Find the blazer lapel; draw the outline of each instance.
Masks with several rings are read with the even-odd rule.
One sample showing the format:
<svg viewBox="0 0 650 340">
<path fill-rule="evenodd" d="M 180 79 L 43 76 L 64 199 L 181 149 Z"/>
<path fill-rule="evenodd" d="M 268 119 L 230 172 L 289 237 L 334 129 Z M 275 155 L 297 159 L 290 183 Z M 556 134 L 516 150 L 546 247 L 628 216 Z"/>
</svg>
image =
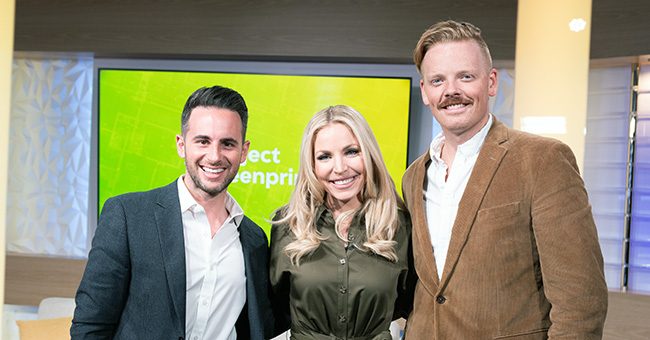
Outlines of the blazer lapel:
<svg viewBox="0 0 650 340">
<path fill-rule="evenodd" d="M 491 181 L 508 149 L 500 144 L 507 140 L 507 128 L 501 123 L 494 118 L 494 122 L 482 146 L 466 187 L 458 207 L 457 216 L 452 229 L 452 233 L 440 287 L 444 289 L 449 280 L 457 263 L 472 227 L 481 203 Z"/>
<path fill-rule="evenodd" d="M 425 197 L 424 197 L 426 186 L 426 174 L 427 166 L 430 162 L 430 157 L 428 151 L 416 161 L 413 181 L 410 187 L 412 200 L 410 209 L 412 212 L 412 238 L 414 245 L 415 256 L 420 259 L 418 268 L 422 271 L 417 273 L 420 281 L 431 294 L 435 295 L 438 290 L 439 281 L 435 259 L 433 253 L 432 245 L 426 216 Z"/>
<path fill-rule="evenodd" d="M 184 242 L 183 227 L 176 181 L 165 187 L 162 188 L 156 202 L 155 215 L 158 232 L 163 258 L 162 258 L 166 273 L 166 277 L 172 300 L 180 324 L 177 326 L 181 329 L 185 330 L 185 320 L 186 272 Z"/>
</svg>

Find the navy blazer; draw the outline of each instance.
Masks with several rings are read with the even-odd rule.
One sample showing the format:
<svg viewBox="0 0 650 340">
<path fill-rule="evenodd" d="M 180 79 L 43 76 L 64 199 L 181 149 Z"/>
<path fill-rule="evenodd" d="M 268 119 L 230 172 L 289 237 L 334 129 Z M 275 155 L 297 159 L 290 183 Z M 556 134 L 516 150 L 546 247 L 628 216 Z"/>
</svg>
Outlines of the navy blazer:
<svg viewBox="0 0 650 340">
<path fill-rule="evenodd" d="M 183 229 L 177 185 L 175 181 L 169 185 L 146 192 L 131 193 L 115 197 L 106 201 L 98 223 L 85 271 L 76 295 L 76 307 L 71 329 L 72 339 L 185 339 L 186 293 L 186 273 Z M 239 339 L 259 339 L 270 338 L 272 334 L 273 320 L 269 299 L 268 266 L 268 244 L 266 235 L 261 228 L 245 216 L 239 226 L 240 239 L 244 257 L 246 280 L 246 303 L 239 317 L 236 327 Z"/>
</svg>

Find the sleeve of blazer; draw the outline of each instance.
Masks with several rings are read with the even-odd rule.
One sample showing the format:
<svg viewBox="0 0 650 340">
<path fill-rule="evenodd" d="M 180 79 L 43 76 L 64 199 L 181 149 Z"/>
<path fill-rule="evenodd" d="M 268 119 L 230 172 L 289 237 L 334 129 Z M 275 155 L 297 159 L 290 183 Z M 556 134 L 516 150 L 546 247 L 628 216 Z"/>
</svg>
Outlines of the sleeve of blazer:
<svg viewBox="0 0 650 340">
<path fill-rule="evenodd" d="M 539 165 L 532 189 L 532 205 L 531 209 L 532 223 L 539 255 L 545 295 L 551 304 L 549 339 L 601 339 L 607 308 L 607 287 L 604 279 L 602 255 L 592 214 L 584 184 L 579 174 L 574 155 L 567 145 L 556 141 L 539 159 Z"/>
<path fill-rule="evenodd" d="M 247 271 L 251 276 L 247 276 L 247 306 L 243 309 L 236 326 L 238 339 L 269 339 L 273 337 L 274 322 L 272 309 L 272 305 L 270 300 L 271 292 L 271 288 L 269 280 L 269 243 L 266 234 L 260 227 L 247 217 L 244 217 L 240 228 L 240 232 L 246 232 L 250 235 L 248 239 L 251 254 L 246 265 Z"/>
<path fill-rule="evenodd" d="M 106 201 L 100 217 L 89 255 L 85 271 L 76 295 L 76 307 L 72 323 L 71 332 L 72 339 L 112 339 L 121 316 L 128 293 L 128 289 L 130 278 L 130 262 L 127 235 L 127 224 L 122 204 L 118 198 L 113 198 Z"/>
</svg>

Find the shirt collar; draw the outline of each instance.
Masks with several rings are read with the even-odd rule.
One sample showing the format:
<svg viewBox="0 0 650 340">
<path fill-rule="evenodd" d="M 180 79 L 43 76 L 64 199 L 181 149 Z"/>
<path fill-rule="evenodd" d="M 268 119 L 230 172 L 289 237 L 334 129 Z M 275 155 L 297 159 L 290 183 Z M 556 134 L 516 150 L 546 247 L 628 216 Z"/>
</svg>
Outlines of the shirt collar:
<svg viewBox="0 0 650 340">
<path fill-rule="evenodd" d="M 184 175 L 181 175 L 177 181 L 178 194 L 180 203 L 181 213 L 188 211 L 194 213 L 197 209 L 204 210 L 202 206 L 197 203 L 187 188 L 183 180 Z M 226 190 L 225 207 L 229 215 L 228 219 L 232 219 L 238 227 L 244 215 L 242 208 L 234 198 Z"/>
<path fill-rule="evenodd" d="M 315 216 L 316 226 L 321 233 L 324 226 L 332 227 L 332 231 L 335 223 L 332 211 L 323 204 L 317 208 Z M 365 233 L 366 229 L 365 224 L 365 213 L 361 212 L 357 212 L 353 217 L 349 228 L 349 232 L 356 231 L 354 232 L 358 234 L 365 240 Z M 360 232 L 356 232 L 357 230 Z"/>
<path fill-rule="evenodd" d="M 433 162 L 439 163 L 443 162 L 441 158 L 440 158 L 442 147 L 444 143 L 445 139 L 442 133 L 443 132 L 439 132 L 437 136 L 432 140 L 429 151 L 430 157 Z"/>
<path fill-rule="evenodd" d="M 474 136 L 464 143 L 458 146 L 457 150 L 457 154 L 466 158 L 474 155 L 478 153 L 482 145 L 493 122 L 492 114 L 488 114 L 488 122 Z M 432 141 L 429 150 L 431 160 L 437 162 L 442 162 L 440 155 L 445 139 L 441 131 Z"/>
</svg>

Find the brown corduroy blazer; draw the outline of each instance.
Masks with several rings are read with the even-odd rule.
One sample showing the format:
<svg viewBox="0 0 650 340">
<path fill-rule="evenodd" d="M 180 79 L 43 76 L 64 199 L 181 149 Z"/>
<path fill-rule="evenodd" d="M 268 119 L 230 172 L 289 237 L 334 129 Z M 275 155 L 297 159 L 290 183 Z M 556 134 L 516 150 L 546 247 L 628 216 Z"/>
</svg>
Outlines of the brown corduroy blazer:
<svg viewBox="0 0 650 340">
<path fill-rule="evenodd" d="M 427 151 L 407 169 L 403 179 L 403 193 L 412 218 L 415 267 L 419 278 L 415 291 L 414 307 L 406 325 L 406 339 L 600 339 L 607 309 L 607 288 L 604 278 L 602 256 L 587 194 L 570 147 L 558 141 L 510 129 L 495 119 L 483 145 L 459 205 L 441 281 L 438 276 L 429 233 L 423 196 L 426 185 L 426 170 L 431 158 Z"/>
</svg>

